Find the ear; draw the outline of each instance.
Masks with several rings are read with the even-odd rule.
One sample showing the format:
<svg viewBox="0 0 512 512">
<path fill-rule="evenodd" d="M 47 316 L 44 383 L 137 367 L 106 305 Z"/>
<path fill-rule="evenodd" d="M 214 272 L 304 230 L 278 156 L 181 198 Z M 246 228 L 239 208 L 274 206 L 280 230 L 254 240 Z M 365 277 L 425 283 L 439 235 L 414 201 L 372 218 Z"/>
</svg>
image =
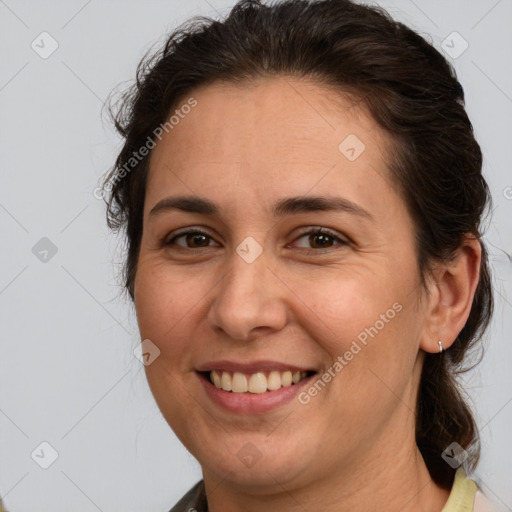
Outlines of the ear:
<svg viewBox="0 0 512 512">
<path fill-rule="evenodd" d="M 427 283 L 429 290 L 427 298 L 428 304 L 426 314 L 425 332 L 420 342 L 420 348 L 426 352 L 438 353 L 440 348 L 437 341 L 441 341 L 443 349 L 449 348 L 453 343 L 468 319 L 480 275 L 481 253 L 481 246 L 479 240 L 472 235 L 466 234 L 462 243 L 451 261 L 438 264 L 434 270 L 433 275 Z"/>
</svg>

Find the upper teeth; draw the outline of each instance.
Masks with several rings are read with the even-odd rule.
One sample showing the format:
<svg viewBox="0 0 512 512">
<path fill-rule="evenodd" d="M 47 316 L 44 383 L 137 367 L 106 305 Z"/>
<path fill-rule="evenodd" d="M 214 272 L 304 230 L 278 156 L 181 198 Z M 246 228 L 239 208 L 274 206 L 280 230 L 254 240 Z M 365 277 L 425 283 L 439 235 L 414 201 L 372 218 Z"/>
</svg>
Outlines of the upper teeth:
<svg viewBox="0 0 512 512">
<path fill-rule="evenodd" d="M 272 371 L 267 374 L 263 372 L 259 372 L 248 375 L 238 372 L 231 373 L 226 371 L 217 371 L 215 370 L 210 372 L 210 378 L 216 387 L 225 391 L 231 391 L 237 393 L 243 393 L 247 392 L 254 393 L 263 393 L 268 390 L 273 391 L 297 383 L 301 380 L 306 377 L 307 373 L 298 371 L 292 373 L 292 371 Z"/>
</svg>

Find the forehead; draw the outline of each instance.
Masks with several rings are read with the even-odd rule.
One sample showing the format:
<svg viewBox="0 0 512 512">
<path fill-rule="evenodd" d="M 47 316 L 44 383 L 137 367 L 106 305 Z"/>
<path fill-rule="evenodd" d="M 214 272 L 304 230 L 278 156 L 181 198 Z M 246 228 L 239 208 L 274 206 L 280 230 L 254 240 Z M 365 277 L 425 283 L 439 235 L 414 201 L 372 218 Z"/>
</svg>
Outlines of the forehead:
<svg viewBox="0 0 512 512">
<path fill-rule="evenodd" d="M 252 161 L 256 157 L 281 158 L 286 154 L 292 158 L 292 149 L 299 150 L 301 154 L 311 153 L 314 158 L 326 160 L 338 155 L 338 145 L 352 130 L 372 146 L 384 146 L 389 142 L 363 106 L 362 102 L 330 86 L 314 82 L 310 79 L 299 79 L 294 77 L 279 76 L 238 84 L 220 81 L 196 89 L 177 103 L 175 112 L 192 96 L 198 104 L 180 119 L 174 116 L 175 121 L 180 121 L 164 137 L 166 147 L 178 146 L 186 152 L 190 148 L 207 148 L 208 154 L 219 157 L 250 156 Z M 264 143 L 264 151 L 262 155 L 259 145 Z M 191 129 L 194 133 L 193 139 L 189 137 Z M 258 150 L 251 153 L 252 147 Z"/>
<path fill-rule="evenodd" d="M 173 112 L 181 113 L 179 120 L 162 138 L 152 153 L 148 185 L 148 198 L 154 202 L 164 193 L 175 192 L 203 195 L 206 186 L 209 195 L 222 196 L 229 194 L 250 195 L 262 205 L 267 198 L 277 199 L 283 190 L 290 194 L 302 195 L 314 188 L 319 193 L 342 187 L 348 195 L 366 196 L 366 201 L 372 201 L 372 194 L 367 193 L 379 182 L 388 182 L 385 157 L 391 142 L 360 103 L 328 86 L 307 80 L 280 76 L 243 84 L 219 82 L 196 89 L 178 103 Z M 180 110 L 191 98 L 197 102 L 194 108 Z"/>
</svg>

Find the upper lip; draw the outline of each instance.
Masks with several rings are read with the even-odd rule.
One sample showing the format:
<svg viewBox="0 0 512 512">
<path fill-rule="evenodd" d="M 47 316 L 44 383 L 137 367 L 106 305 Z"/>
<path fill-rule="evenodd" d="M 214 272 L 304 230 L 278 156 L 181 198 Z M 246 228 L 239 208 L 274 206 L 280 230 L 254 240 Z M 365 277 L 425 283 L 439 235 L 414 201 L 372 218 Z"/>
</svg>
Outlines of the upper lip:
<svg viewBox="0 0 512 512">
<path fill-rule="evenodd" d="M 293 372 L 298 371 L 308 372 L 309 371 L 315 371 L 310 367 L 304 367 L 295 365 L 288 363 L 283 363 L 275 361 L 266 360 L 262 360 L 251 362 L 240 362 L 224 360 L 219 360 L 215 361 L 211 361 L 200 365 L 195 369 L 199 372 L 204 372 L 216 370 L 220 371 L 224 370 L 225 371 L 238 372 L 248 374 L 259 372 L 278 371 L 285 371 L 289 370 Z"/>
</svg>

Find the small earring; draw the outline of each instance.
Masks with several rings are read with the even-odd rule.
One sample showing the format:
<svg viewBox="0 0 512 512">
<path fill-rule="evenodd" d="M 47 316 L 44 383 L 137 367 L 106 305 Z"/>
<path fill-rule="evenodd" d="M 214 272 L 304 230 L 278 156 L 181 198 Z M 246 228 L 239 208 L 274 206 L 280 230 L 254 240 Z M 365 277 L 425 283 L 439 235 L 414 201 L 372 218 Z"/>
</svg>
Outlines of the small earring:
<svg viewBox="0 0 512 512">
<path fill-rule="evenodd" d="M 438 341 L 439 347 L 439 353 L 443 352 L 443 350 L 442 341 Z"/>
</svg>

